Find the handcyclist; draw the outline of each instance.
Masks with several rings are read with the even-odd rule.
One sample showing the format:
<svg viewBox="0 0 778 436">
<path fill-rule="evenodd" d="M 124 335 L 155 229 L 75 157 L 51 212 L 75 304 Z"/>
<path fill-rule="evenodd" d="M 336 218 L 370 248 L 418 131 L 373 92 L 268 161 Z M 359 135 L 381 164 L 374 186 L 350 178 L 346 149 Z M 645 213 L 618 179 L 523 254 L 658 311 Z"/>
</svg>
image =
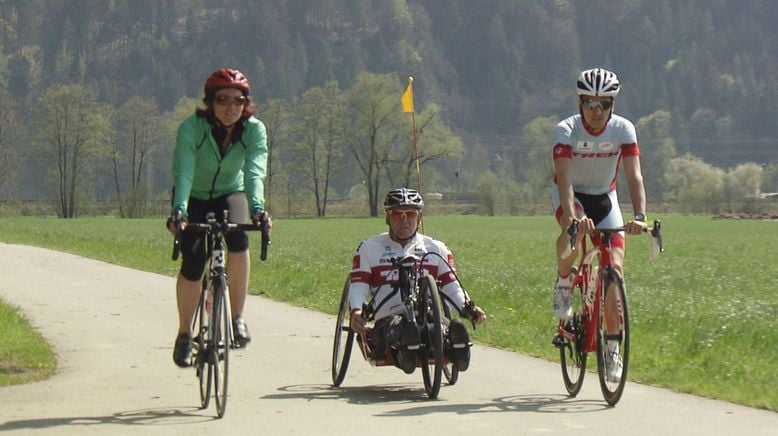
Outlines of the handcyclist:
<svg viewBox="0 0 778 436">
<path fill-rule="evenodd" d="M 579 113 L 561 121 L 557 126 L 553 157 L 555 171 L 551 191 L 552 206 L 561 230 L 556 242 L 558 276 L 553 293 L 553 308 L 556 316 L 564 320 L 571 316 L 571 269 L 577 256 L 577 249 L 568 258 L 561 257 L 571 243 L 567 231 L 574 219 L 579 219 L 578 234 L 579 240 L 596 228 L 615 228 L 624 226 L 627 234 L 640 234 L 646 227 L 646 199 L 639 157 L 639 149 L 635 127 L 631 121 L 614 113 L 615 98 L 621 90 L 621 84 L 615 73 L 601 68 L 582 70 L 577 81 L 578 108 Z M 623 166 L 633 210 L 633 219 L 624 224 L 617 196 L 617 183 L 619 165 Z M 625 250 L 625 240 L 622 232 L 611 237 L 613 266 L 623 277 L 623 262 Z M 608 378 L 617 379 L 621 377 L 621 362 L 612 356 L 619 357 L 617 341 L 608 340 Z M 606 304 L 606 313 L 616 313 L 614 292 L 610 292 Z M 617 325 L 614 320 L 608 322 L 609 327 Z"/>
<path fill-rule="evenodd" d="M 486 313 L 471 301 L 454 274 L 454 258 L 444 243 L 417 232 L 421 220 L 424 203 L 420 194 L 415 190 L 403 187 L 389 191 L 384 200 L 385 220 L 389 227 L 388 231 L 362 241 L 358 247 L 353 259 L 349 291 L 350 323 L 352 329 L 363 336 L 366 332 L 365 320 L 362 312 L 363 304 L 372 301 L 375 318 L 372 347 L 376 355 L 382 355 L 389 346 L 396 365 L 408 374 L 414 373 L 419 350 L 412 346 L 420 344 L 419 331 L 415 323 L 407 321 L 402 315 L 404 307 L 401 297 L 395 286 L 398 280 L 397 271 L 391 261 L 412 254 L 421 259 L 427 253 L 438 253 L 424 257 L 421 267 L 435 278 L 446 301 L 474 323 L 479 324 L 486 320 Z M 445 331 L 450 344 L 469 344 L 469 335 L 465 326 L 459 319 L 452 319 Z M 461 372 L 469 367 L 470 351 L 468 346 L 446 349 L 447 357 L 453 361 Z"/>
<path fill-rule="evenodd" d="M 229 222 L 246 223 L 253 221 L 256 226 L 264 220 L 272 227 L 272 222 L 264 207 L 264 182 L 268 154 L 265 125 L 254 117 L 256 106 L 250 95 L 250 83 L 240 70 L 226 68 L 213 72 L 207 79 L 204 86 L 204 108 L 199 108 L 179 125 L 173 160 L 173 175 L 174 179 L 172 213 L 167 225 L 171 232 L 175 232 L 178 214 L 182 214 L 184 222 L 204 222 L 207 212 L 216 212 L 216 219 L 223 220 L 223 210 L 229 210 Z M 190 364 L 192 349 L 192 322 L 197 306 L 206 259 L 205 244 L 201 233 L 183 232 L 181 241 L 182 263 L 176 285 L 179 326 L 172 359 L 179 367 L 186 367 Z M 242 317 L 248 286 L 250 258 L 248 249 L 249 241 L 245 231 L 229 232 L 225 238 L 228 249 L 227 268 L 234 336 L 237 346 L 245 347 L 252 338 Z"/>
</svg>

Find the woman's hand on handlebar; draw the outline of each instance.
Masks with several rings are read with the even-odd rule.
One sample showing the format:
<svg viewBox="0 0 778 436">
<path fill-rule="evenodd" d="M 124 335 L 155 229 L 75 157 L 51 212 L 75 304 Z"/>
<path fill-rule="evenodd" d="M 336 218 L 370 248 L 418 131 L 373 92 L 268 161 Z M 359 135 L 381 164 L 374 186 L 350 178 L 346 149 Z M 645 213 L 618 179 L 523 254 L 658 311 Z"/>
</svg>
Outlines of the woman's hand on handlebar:
<svg viewBox="0 0 778 436">
<path fill-rule="evenodd" d="M 186 226 L 186 219 L 182 215 L 180 211 L 176 211 L 167 219 L 166 226 L 170 233 L 175 236 L 178 229 L 183 230 Z"/>
<path fill-rule="evenodd" d="M 270 214 L 264 211 L 255 211 L 252 216 L 252 222 L 255 226 L 259 227 L 265 222 L 267 222 L 267 232 L 270 233 L 272 228 L 272 218 Z"/>
</svg>

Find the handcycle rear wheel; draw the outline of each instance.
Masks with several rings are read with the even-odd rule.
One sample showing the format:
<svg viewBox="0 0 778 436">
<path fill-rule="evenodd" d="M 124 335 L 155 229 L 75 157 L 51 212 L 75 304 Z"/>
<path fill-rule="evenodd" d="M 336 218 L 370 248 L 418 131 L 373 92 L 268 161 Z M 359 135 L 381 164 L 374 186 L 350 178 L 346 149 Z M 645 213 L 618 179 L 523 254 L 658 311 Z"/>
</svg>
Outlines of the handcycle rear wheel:
<svg viewBox="0 0 778 436">
<path fill-rule="evenodd" d="M 201 293 L 193 329 L 196 335 L 194 339 L 195 356 L 194 362 L 198 378 L 201 403 L 201 408 L 204 409 L 208 407 L 210 401 L 210 397 L 213 378 L 213 372 L 211 366 L 207 364 L 208 360 L 207 356 L 206 341 L 208 334 L 208 326 L 207 295 L 206 285 L 204 279 L 203 290 Z"/>
<path fill-rule="evenodd" d="M 564 329 L 568 332 L 573 334 L 573 339 L 562 336 L 559 337 L 560 360 L 564 385 L 569 395 L 575 397 L 581 390 L 586 372 L 586 368 L 587 354 L 584 350 L 585 327 L 582 318 L 583 308 L 582 293 L 580 289 L 576 287 L 572 294 L 572 302 L 573 314 L 571 319 L 565 322 Z"/>
<path fill-rule="evenodd" d="M 604 310 L 600 310 L 597 335 L 598 367 L 600 385 L 604 398 L 609 405 L 613 406 L 620 400 L 626 383 L 629 358 L 630 339 L 629 334 L 629 322 L 627 298 L 623 278 L 612 267 L 604 275 L 604 282 L 601 308 L 605 307 L 606 297 L 609 290 L 616 293 L 618 314 L 618 334 L 608 334 Z M 607 340 L 618 341 L 618 357 L 622 363 L 622 369 L 620 377 L 614 378 L 609 378 L 606 361 L 608 351 Z"/>
<path fill-rule="evenodd" d="M 214 289 L 212 313 L 212 340 L 210 346 L 211 353 L 209 362 L 213 367 L 215 398 L 218 418 L 223 418 L 226 409 L 229 373 L 229 357 L 232 344 L 231 337 L 231 322 L 229 302 L 226 298 L 227 292 L 226 282 L 222 276 L 214 280 Z"/>
<path fill-rule="evenodd" d="M 331 367 L 333 386 L 338 387 L 344 380 L 348 367 L 354 340 L 355 333 L 350 327 L 350 320 L 348 316 L 349 310 L 348 292 L 350 280 L 347 278 L 342 292 L 335 329 Z"/>
<path fill-rule="evenodd" d="M 437 398 L 440 388 L 443 369 L 443 339 L 441 319 L 441 302 L 436 283 L 430 275 L 424 275 L 419 282 L 419 320 L 422 324 L 421 329 L 421 336 L 424 346 L 420 348 L 420 354 L 422 374 L 427 395 L 431 399 Z"/>
</svg>

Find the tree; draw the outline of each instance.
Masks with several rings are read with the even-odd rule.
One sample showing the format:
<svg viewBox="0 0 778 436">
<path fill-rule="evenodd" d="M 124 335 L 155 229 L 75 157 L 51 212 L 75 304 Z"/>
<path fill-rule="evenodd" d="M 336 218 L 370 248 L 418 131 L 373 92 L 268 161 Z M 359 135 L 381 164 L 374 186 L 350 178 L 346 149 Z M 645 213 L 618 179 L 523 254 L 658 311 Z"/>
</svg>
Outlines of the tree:
<svg viewBox="0 0 778 436">
<path fill-rule="evenodd" d="M 314 198 L 317 216 L 322 217 L 326 215 L 326 205 L 332 176 L 342 151 L 343 144 L 344 110 L 344 98 L 336 81 L 330 81 L 323 88 L 315 87 L 305 92 L 297 111 L 297 120 L 294 127 L 295 140 L 292 146 L 292 155 L 301 171 L 299 173 L 305 175 Z"/>
<path fill-rule="evenodd" d="M 636 126 L 641 152 L 641 167 L 644 179 L 646 194 L 649 199 L 660 199 L 666 191 L 666 180 L 664 176 L 667 172 L 670 160 L 678 155 L 672 133 L 672 118 L 670 112 L 665 110 L 659 110 L 638 120 Z"/>
<path fill-rule="evenodd" d="M 426 164 L 448 157 L 461 158 L 464 153 L 464 147 L 461 139 L 453 133 L 449 127 L 445 125 L 439 116 L 439 107 L 432 103 L 416 117 L 418 158 L 419 170 Z M 416 162 L 416 152 L 413 146 L 411 123 L 408 119 L 408 125 L 405 129 L 407 133 L 402 143 L 398 144 L 398 150 L 392 153 L 392 158 L 387 160 L 384 166 L 391 186 L 411 186 L 415 182 Z"/>
<path fill-rule="evenodd" d="M 18 171 L 19 166 L 17 158 L 19 154 L 17 150 L 21 127 L 18 114 L 17 106 L 13 98 L 4 88 L 0 88 L 0 192 L 7 193 L 13 189 Z"/>
<path fill-rule="evenodd" d="M 552 157 L 552 150 L 554 138 L 554 132 L 558 121 L 555 116 L 535 118 L 522 129 L 521 143 L 527 150 L 525 159 L 521 160 L 521 153 L 512 153 L 513 159 L 518 160 L 518 166 L 526 179 L 531 199 L 536 202 L 547 198 L 554 171 Z"/>
<path fill-rule="evenodd" d="M 677 205 L 681 211 L 694 213 L 711 212 L 718 212 L 724 195 L 725 174 L 723 170 L 714 167 L 691 155 L 687 155 L 672 159 L 669 163 L 668 171 L 665 175 L 669 192 L 668 198 Z"/>
<path fill-rule="evenodd" d="M 267 101 L 264 105 L 260 107 L 261 112 L 257 115 L 265 125 L 267 134 L 267 145 L 268 153 L 265 186 L 266 209 L 270 210 L 272 204 L 273 192 L 273 178 L 278 172 L 279 163 L 278 158 L 278 151 L 288 142 L 289 130 L 289 125 L 292 115 L 289 103 L 283 100 L 277 99 L 272 99 Z"/>
<path fill-rule="evenodd" d="M 155 149 L 163 139 L 163 129 L 156 103 L 152 100 L 139 97 L 133 97 L 120 108 L 116 121 L 117 138 L 111 154 L 111 163 L 120 216 L 125 217 L 135 218 L 144 216 L 150 192 L 150 187 L 148 181 L 148 168 Z"/>
<path fill-rule="evenodd" d="M 724 197 L 729 211 L 734 212 L 747 204 L 745 202 L 747 198 L 758 198 L 761 191 L 763 173 L 763 169 L 760 165 L 753 163 L 745 163 L 737 166 L 726 174 L 725 182 Z"/>
<path fill-rule="evenodd" d="M 346 141 L 362 175 L 368 191 L 368 202 L 371 216 L 376 217 L 378 213 L 379 194 L 382 170 L 388 160 L 399 135 L 399 124 L 402 119 L 399 98 L 401 88 L 393 75 L 380 75 L 362 71 L 348 94 L 347 114 Z"/>
<path fill-rule="evenodd" d="M 88 184 L 91 180 L 89 176 L 97 158 L 104 154 L 110 143 L 113 132 L 110 121 L 105 114 L 110 112 L 98 104 L 91 89 L 82 85 L 58 85 L 47 90 L 38 97 L 38 110 L 33 111 L 34 145 L 43 162 L 49 165 L 49 169 L 54 177 L 53 187 L 56 191 L 58 217 L 73 218 L 77 216 L 79 201 L 85 197 Z"/>
<path fill-rule="evenodd" d="M 497 200 L 499 193 L 499 186 L 497 176 L 491 171 L 486 171 L 479 179 L 477 183 L 479 207 L 489 216 L 494 216 L 496 211 Z"/>
</svg>

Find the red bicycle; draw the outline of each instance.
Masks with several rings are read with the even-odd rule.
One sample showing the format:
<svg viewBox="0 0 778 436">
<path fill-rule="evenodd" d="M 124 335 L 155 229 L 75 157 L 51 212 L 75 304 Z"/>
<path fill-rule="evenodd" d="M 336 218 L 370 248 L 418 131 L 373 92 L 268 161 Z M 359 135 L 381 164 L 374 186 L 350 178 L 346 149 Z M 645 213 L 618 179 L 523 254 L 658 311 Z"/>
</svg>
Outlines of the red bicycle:
<svg viewBox="0 0 778 436">
<path fill-rule="evenodd" d="M 601 390 L 606 401 L 612 407 L 621 399 L 627 378 L 630 345 L 629 316 L 625 283 L 623 278 L 611 263 L 611 235 L 625 230 L 621 227 L 612 229 L 598 229 L 591 235 L 592 247 L 587 249 L 585 237 L 581 242 L 582 253 L 578 266 L 573 268 L 574 279 L 573 284 L 573 313 L 570 319 L 559 321 L 553 344 L 559 349 L 563 380 L 569 395 L 574 397 L 581 391 L 586 370 L 587 355 L 591 352 L 597 352 L 597 366 Z M 652 239 L 652 246 L 649 258 L 655 258 L 663 249 L 661 234 L 661 222 L 657 220 L 650 231 Z M 568 229 L 571 240 L 570 251 L 575 250 L 578 222 L 574 221 Z"/>
</svg>

